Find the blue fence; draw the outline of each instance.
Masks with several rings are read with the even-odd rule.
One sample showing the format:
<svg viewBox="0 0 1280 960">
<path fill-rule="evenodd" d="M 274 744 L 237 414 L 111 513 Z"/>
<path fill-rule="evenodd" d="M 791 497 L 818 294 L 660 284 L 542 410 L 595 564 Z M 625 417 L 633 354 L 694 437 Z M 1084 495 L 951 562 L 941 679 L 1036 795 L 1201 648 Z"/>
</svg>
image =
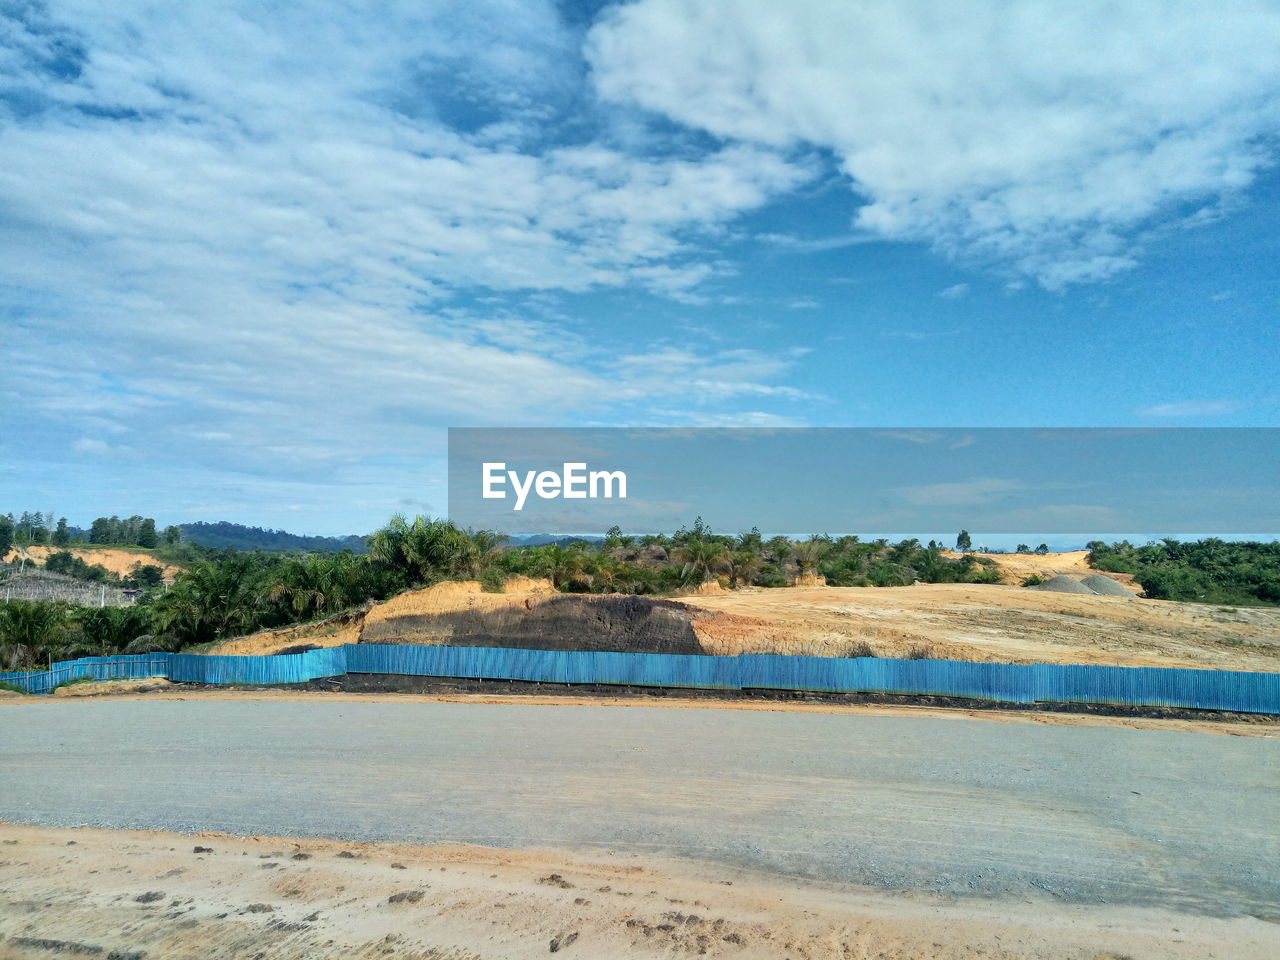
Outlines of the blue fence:
<svg viewBox="0 0 1280 960">
<path fill-rule="evenodd" d="M 30 693 L 43 694 L 48 693 L 56 686 L 81 678 L 104 679 L 135 679 L 168 676 L 170 653 L 151 653 L 134 655 L 118 655 L 106 657 L 91 657 L 53 663 L 50 670 L 40 671 L 0 673 L 0 681 L 18 686 Z"/>
<path fill-rule="evenodd" d="M 362 673 L 577 684 L 595 684 L 714 689 L 773 689 L 824 692 L 863 692 L 954 697 L 1021 703 L 1093 703 L 1172 707 L 1280 714 L 1280 674 L 1229 671 L 1044 664 L 1021 665 L 940 660 L 854 659 L 774 655 L 715 656 L 536 650 L 500 648 L 358 644 L 277 656 L 210 656 L 162 653 L 77 660 L 53 664 L 52 671 L 0 674 L 0 678 L 35 693 L 47 693 L 56 685 L 78 677 L 111 678 L 166 677 L 174 681 L 215 684 L 285 684 Z"/>
</svg>

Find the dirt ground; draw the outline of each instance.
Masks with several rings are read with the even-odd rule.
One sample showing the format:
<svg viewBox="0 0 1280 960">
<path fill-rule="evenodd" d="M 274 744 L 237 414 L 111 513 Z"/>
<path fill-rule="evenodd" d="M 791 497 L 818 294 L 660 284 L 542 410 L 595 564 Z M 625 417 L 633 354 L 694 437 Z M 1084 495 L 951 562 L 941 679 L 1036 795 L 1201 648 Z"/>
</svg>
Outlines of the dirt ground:
<svg viewBox="0 0 1280 960">
<path fill-rule="evenodd" d="M 495 850 L 470 847 L 424 847 L 223 835 L 40 829 L 0 825 L 0 954 L 12 960 L 91 955 L 119 960 L 206 958 L 468 960 L 533 957 L 556 953 L 598 960 L 627 957 L 876 958 L 883 960 L 1108 960 L 1158 958 L 1248 960 L 1275 957 L 1280 927 L 1253 917 L 1222 919 L 1131 908 L 1068 905 L 1049 900 L 1015 902 L 889 894 L 862 888 L 770 877 L 719 866 L 630 855 Z"/>
<path fill-rule="evenodd" d="M 1019 553 L 979 555 L 994 561 L 1006 585 L 1020 586 L 1028 576 L 1035 574 L 1045 579 L 1061 574 L 1078 578 L 1100 572 L 1132 589 L 1136 593 L 1141 593 L 1141 586 L 1134 584 L 1132 575 L 1095 571 L 1087 562 L 1089 551 L 1077 551 L 1045 554 Z M 957 559 L 962 555 L 953 551 L 943 550 L 942 555 L 950 559 Z"/>
<path fill-rule="evenodd" d="M 731 618 L 700 621 L 697 627 L 706 652 L 721 654 L 777 652 L 813 655 L 840 655 L 860 640 L 869 643 L 877 655 L 904 656 L 914 647 L 924 647 L 935 657 L 979 661 L 1072 663 L 1272 671 L 1280 670 L 1280 608 L 1229 608 L 1136 598 L 1054 593 L 1001 585 L 923 584 L 909 587 L 743 589 L 723 594 L 684 598 L 686 604 L 704 610 L 730 614 Z"/>
<path fill-rule="evenodd" d="M 1104 713 L 1059 712 L 1054 710 L 1008 711 L 974 708 L 884 703 L 861 704 L 832 702 L 731 699 L 672 695 L 659 698 L 545 693 L 535 695 L 482 692 L 422 693 L 375 693 L 334 690 L 261 689 L 226 689 L 177 685 L 154 679 L 76 685 L 76 697 L 111 700 L 248 701 L 270 702 L 431 703 L 501 704 L 544 706 L 601 706 L 636 709 L 687 709 L 953 719 L 1007 723 L 1020 723 L 1086 727 L 1107 726 L 1239 736 L 1280 738 L 1280 719 L 1268 716 L 1233 715 L 1233 722 L 1207 718 L 1132 716 Z M 41 706 L 52 702 L 47 698 L 0 691 L 5 706 Z"/>
<path fill-rule="evenodd" d="M 50 553 L 65 550 L 90 565 L 99 564 L 117 576 L 124 577 L 131 573 L 135 564 L 156 565 L 162 568 L 164 578 L 171 581 L 181 568 L 161 560 L 144 550 L 128 550 L 108 547 L 78 546 L 59 547 L 53 546 L 34 545 L 13 548 L 7 556 L 7 562 L 16 563 L 24 556 L 42 564 Z"/>
<path fill-rule="evenodd" d="M 670 652 L 673 623 L 688 634 L 680 651 L 711 654 L 774 653 L 825 656 L 863 655 L 867 643 L 875 656 L 904 657 L 914 652 L 938 658 L 1019 663 L 1036 662 L 1280 671 L 1280 609 L 1220 606 L 1034 590 L 1015 585 L 925 584 L 903 587 L 799 587 L 701 591 L 666 602 L 602 595 L 571 597 L 580 607 L 572 624 L 547 616 L 549 607 L 567 600 L 544 581 L 521 579 L 499 593 L 486 592 L 478 582 L 447 583 L 405 593 L 381 604 L 315 624 L 258 633 L 222 643 L 206 652 L 221 654 L 268 654 L 302 644 L 328 646 L 359 642 L 460 643 L 552 649 L 633 649 L 639 652 Z M 1030 573 L 1079 577 L 1090 574 L 1085 551 L 1045 555 L 992 555 L 1007 580 L 1017 585 Z M 634 638 L 609 632 L 621 627 L 635 631 Z M 1107 575 L 1132 588 L 1130 577 Z M 629 607 L 647 604 L 650 608 L 637 613 Z M 584 636 L 568 638 L 570 626 Z"/>
</svg>

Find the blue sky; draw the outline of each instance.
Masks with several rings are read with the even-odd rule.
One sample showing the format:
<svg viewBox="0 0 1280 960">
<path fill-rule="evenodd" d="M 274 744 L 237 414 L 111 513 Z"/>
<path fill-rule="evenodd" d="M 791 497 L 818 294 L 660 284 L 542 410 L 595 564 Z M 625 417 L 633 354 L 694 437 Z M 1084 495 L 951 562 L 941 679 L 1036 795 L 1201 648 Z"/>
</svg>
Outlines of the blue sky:
<svg viewBox="0 0 1280 960">
<path fill-rule="evenodd" d="M 102 513 L 145 513 L 166 522 L 222 519 L 324 534 L 369 530 L 395 511 L 445 511 L 444 429 L 450 426 L 1280 426 L 1276 320 L 1280 282 L 1280 3 L 1077 4 L 888 2 L 641 0 L 627 5 L 520 2 L 386 3 L 376 13 L 332 3 L 205 3 L 162 13 L 140 4 L 78 1 L 0 5 L 0 497 L 4 509 L 50 509 L 82 524 Z"/>
</svg>

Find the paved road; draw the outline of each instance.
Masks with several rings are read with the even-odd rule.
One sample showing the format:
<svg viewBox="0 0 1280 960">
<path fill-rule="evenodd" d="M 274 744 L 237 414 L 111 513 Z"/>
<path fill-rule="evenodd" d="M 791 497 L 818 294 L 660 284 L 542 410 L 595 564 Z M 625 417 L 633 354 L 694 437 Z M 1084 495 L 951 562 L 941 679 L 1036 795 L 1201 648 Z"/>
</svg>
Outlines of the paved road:
<svg viewBox="0 0 1280 960">
<path fill-rule="evenodd" d="M 1109 727 L 1071 727 L 940 719 L 704 710 L 415 703 L 98 701 L 0 707 L 0 820 L 40 825 L 179 830 L 470 843 L 515 848 L 602 847 L 687 856 L 822 879 L 977 895 L 1022 896 L 1042 891 L 1071 901 L 1156 904 L 1213 914 L 1275 913 L 1280 899 L 1280 740 Z"/>
</svg>

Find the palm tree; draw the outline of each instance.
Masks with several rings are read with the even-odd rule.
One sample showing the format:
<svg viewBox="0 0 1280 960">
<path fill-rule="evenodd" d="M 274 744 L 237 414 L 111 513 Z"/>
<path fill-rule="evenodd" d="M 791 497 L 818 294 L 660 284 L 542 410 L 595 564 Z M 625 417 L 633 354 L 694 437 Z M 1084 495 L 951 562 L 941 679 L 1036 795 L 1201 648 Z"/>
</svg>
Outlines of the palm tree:
<svg viewBox="0 0 1280 960">
<path fill-rule="evenodd" d="M 673 558 L 682 564 L 681 574 L 683 578 L 690 579 L 695 575 L 702 581 L 713 579 L 716 571 L 724 568 L 727 551 L 723 544 L 702 540 L 692 540 L 672 551 Z"/>
<path fill-rule="evenodd" d="M 0 605 L 0 661 L 20 666 L 33 666 L 52 657 L 58 652 L 68 618 L 66 606 L 60 603 L 25 601 L 8 601 Z"/>
<path fill-rule="evenodd" d="M 410 583 L 424 583 L 430 580 L 468 574 L 475 570 L 483 557 L 498 545 L 490 540 L 495 536 L 485 531 L 484 544 L 445 520 L 417 516 L 411 523 L 402 515 L 395 515 L 386 527 L 369 538 L 370 557 L 373 561 L 402 572 Z"/>
<path fill-rule="evenodd" d="M 560 589 L 583 571 L 586 564 L 586 558 L 581 551 L 563 547 L 557 544 L 547 544 L 533 548 L 530 552 L 531 557 L 530 572 L 537 576 L 542 576 L 550 579 L 556 588 Z"/>
<path fill-rule="evenodd" d="M 480 576 L 494 563 L 503 546 L 508 540 L 508 536 L 487 530 L 467 531 L 467 535 L 470 539 L 471 545 L 468 558 L 470 563 L 469 576 Z"/>
<path fill-rule="evenodd" d="M 830 541 L 823 537 L 814 535 L 807 540 L 793 543 L 791 547 L 792 554 L 799 567 L 800 575 L 812 574 L 816 571 L 817 565 L 830 546 Z"/>
<path fill-rule="evenodd" d="M 764 560 L 756 554 L 749 551 L 737 551 L 727 555 L 726 562 L 731 585 L 749 584 L 764 566 Z"/>
<path fill-rule="evenodd" d="M 153 603 L 154 624 L 158 631 L 172 633 L 184 644 L 200 643 L 248 632 L 257 626 L 262 594 L 260 570 L 252 557 L 237 556 L 219 561 L 199 564 L 180 574 L 172 587 Z"/>
<path fill-rule="evenodd" d="M 93 655 L 107 656 L 124 651 L 129 644 L 148 630 L 149 609 L 145 607 L 103 607 L 84 610 L 79 613 L 78 620 L 83 644 Z"/>
</svg>

